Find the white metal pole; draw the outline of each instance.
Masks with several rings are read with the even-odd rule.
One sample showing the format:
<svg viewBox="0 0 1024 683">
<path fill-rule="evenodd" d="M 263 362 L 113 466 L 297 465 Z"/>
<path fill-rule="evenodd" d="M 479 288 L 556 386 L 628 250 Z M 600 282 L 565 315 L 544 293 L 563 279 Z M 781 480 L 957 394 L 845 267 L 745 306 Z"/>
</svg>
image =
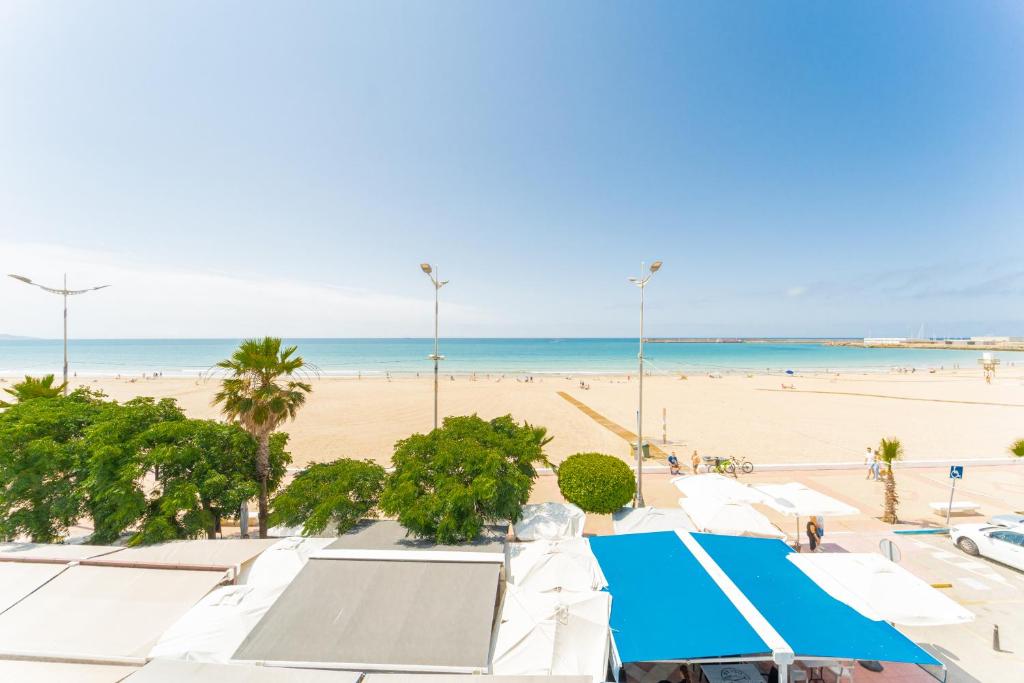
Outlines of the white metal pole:
<svg viewBox="0 0 1024 683">
<path fill-rule="evenodd" d="M 63 380 L 64 386 L 63 393 L 67 396 L 68 374 L 68 295 L 67 276 L 65 272 L 64 276 L 63 299 L 64 308 L 63 313 Z"/>
<path fill-rule="evenodd" d="M 435 319 L 434 342 L 434 351 L 433 355 L 434 363 L 434 405 L 433 426 L 435 430 L 438 428 L 438 401 L 439 379 L 439 343 L 438 339 L 439 325 L 438 321 L 439 317 L 439 278 L 438 271 L 435 267 L 432 279 L 435 290 Z"/>
<path fill-rule="evenodd" d="M 637 487 L 635 507 L 644 507 L 642 488 L 643 430 L 643 380 L 644 370 L 643 361 L 644 307 L 644 297 L 645 283 L 642 269 L 640 284 L 641 297 L 640 314 L 639 347 L 639 382 L 638 405 L 638 424 L 636 465 Z"/>
<path fill-rule="evenodd" d="M 952 480 L 951 492 L 950 494 L 949 503 L 947 508 L 946 521 L 947 531 L 950 525 L 951 509 L 953 502 L 954 495 L 957 478 L 955 476 Z"/>
</svg>

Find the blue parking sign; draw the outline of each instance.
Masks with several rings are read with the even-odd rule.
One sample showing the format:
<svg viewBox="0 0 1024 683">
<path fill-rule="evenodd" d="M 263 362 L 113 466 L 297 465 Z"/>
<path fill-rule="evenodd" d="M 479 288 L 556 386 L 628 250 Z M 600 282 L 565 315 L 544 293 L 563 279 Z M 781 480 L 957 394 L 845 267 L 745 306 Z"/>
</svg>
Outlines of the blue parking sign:
<svg viewBox="0 0 1024 683">
<path fill-rule="evenodd" d="M 950 466 L 949 478 L 953 479 L 962 479 L 964 467 L 961 465 Z"/>
</svg>

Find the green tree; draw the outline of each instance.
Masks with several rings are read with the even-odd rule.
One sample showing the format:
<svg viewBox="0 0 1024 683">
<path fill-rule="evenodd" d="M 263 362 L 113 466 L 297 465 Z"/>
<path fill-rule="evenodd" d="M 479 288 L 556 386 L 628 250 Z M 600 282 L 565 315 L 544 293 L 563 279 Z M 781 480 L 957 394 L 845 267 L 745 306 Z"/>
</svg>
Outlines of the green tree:
<svg viewBox="0 0 1024 683">
<path fill-rule="evenodd" d="M 313 464 L 297 475 L 291 483 L 272 499 L 270 521 L 272 527 L 281 524 L 288 526 L 303 525 L 303 535 L 311 535 L 321 533 L 333 522 L 339 535 L 351 529 L 359 520 L 368 516 L 377 507 L 386 476 L 384 468 L 369 460 L 338 459 L 332 462 Z"/>
<path fill-rule="evenodd" d="M 55 377 L 52 373 L 41 378 L 36 378 L 26 375 L 24 380 L 4 389 L 6 393 L 12 396 L 20 403 L 34 398 L 54 398 L 62 395 L 67 385 L 64 382 L 54 387 Z M 0 401 L 0 407 L 6 407 L 11 405 Z"/>
<path fill-rule="evenodd" d="M 899 439 L 894 438 L 888 439 L 884 438 L 880 440 L 879 451 L 879 458 L 886 466 L 885 481 L 883 522 L 894 524 L 898 522 L 897 509 L 899 499 L 894 476 L 893 464 L 904 456 L 903 448 Z"/>
<path fill-rule="evenodd" d="M 1024 457 L 1024 438 L 1015 441 L 1010 447 L 1010 453 L 1015 456 L 1020 457 Z"/>
<path fill-rule="evenodd" d="M 266 337 L 261 339 L 245 339 L 229 359 L 220 362 L 216 366 L 228 373 L 213 401 L 214 405 L 220 405 L 223 414 L 229 419 L 237 422 L 257 440 L 256 468 L 260 483 L 259 496 L 259 534 L 262 539 L 267 536 L 268 497 L 268 485 L 270 474 L 270 436 L 286 419 L 293 419 L 313 388 L 307 383 L 294 378 L 306 367 L 303 357 L 296 355 L 296 346 L 282 347 L 282 339 Z"/>
<path fill-rule="evenodd" d="M 613 456 L 597 453 L 579 453 L 569 457 L 558 466 L 558 483 L 560 491 L 567 501 L 576 505 L 586 512 L 604 514 L 609 514 L 618 510 L 632 500 L 636 490 L 636 484 L 632 469 L 623 461 Z"/>
<path fill-rule="evenodd" d="M 392 460 L 394 471 L 388 478 L 379 505 L 385 513 L 397 516 L 400 523 L 416 536 L 433 538 L 439 543 L 458 543 L 471 541 L 479 534 L 485 523 L 518 521 L 522 505 L 526 503 L 537 475 L 536 464 L 547 463 L 543 448 L 549 441 L 544 428 L 517 423 L 508 415 L 489 421 L 474 416 L 446 417 L 442 427 L 427 434 L 415 434 L 397 443 Z"/>
<path fill-rule="evenodd" d="M 160 473 L 156 486 L 144 503 L 144 513 L 140 530 L 128 541 L 132 545 L 151 543 L 180 538 L 215 537 L 222 517 L 234 515 L 242 503 L 257 495 L 262 484 L 256 458 L 258 444 L 254 437 L 237 425 L 208 420 L 186 419 L 159 422 L 140 436 L 144 455 L 140 464 L 143 469 L 158 468 Z M 280 485 L 291 459 L 285 447 L 289 435 L 279 432 L 270 437 L 268 446 L 269 468 L 265 482 L 272 492 Z"/>
<path fill-rule="evenodd" d="M 82 485 L 86 510 L 93 519 L 94 531 L 90 541 L 94 543 L 112 543 L 142 518 L 147 508 L 141 480 L 149 467 L 145 457 L 146 444 L 143 437 L 153 427 L 162 423 L 182 421 L 186 418 L 173 399 L 166 398 L 159 401 L 141 396 L 122 405 L 112 402 L 104 404 L 92 425 L 85 431 L 84 448 L 85 465 Z"/>
<path fill-rule="evenodd" d="M 102 395 L 81 387 L 66 397 L 58 396 L 46 399 L 31 399 L 19 402 L 0 413 L 0 536 L 11 537 L 24 534 L 36 542 L 54 542 L 60 540 L 84 512 L 84 493 L 79 485 L 84 469 L 84 434 L 104 409 Z"/>
</svg>

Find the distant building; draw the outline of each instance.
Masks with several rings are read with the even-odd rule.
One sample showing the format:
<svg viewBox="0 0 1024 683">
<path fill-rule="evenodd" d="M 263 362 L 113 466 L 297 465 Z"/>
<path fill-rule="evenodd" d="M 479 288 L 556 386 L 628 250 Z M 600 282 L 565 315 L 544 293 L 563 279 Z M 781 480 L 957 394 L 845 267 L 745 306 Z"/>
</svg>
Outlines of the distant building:
<svg viewBox="0 0 1024 683">
<path fill-rule="evenodd" d="M 907 342 L 907 338 L 894 338 L 890 337 L 888 338 L 885 337 L 881 338 L 864 338 L 863 342 L 864 346 L 900 346 Z"/>
</svg>

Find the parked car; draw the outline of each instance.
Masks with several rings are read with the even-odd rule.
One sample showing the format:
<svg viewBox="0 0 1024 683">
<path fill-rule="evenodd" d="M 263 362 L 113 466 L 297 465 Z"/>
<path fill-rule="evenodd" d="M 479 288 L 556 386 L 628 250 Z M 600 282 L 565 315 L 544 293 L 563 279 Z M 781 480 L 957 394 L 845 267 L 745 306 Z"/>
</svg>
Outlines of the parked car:
<svg viewBox="0 0 1024 683">
<path fill-rule="evenodd" d="M 952 527 L 950 531 L 950 538 L 958 548 L 971 555 L 980 555 L 997 561 L 1024 572 L 1024 527 L 1010 528 L 985 524 L 966 524 Z"/>
<path fill-rule="evenodd" d="M 1024 526 L 1024 514 L 1008 513 L 994 516 L 988 520 L 988 524 L 1013 528 L 1011 527 Z"/>
</svg>

